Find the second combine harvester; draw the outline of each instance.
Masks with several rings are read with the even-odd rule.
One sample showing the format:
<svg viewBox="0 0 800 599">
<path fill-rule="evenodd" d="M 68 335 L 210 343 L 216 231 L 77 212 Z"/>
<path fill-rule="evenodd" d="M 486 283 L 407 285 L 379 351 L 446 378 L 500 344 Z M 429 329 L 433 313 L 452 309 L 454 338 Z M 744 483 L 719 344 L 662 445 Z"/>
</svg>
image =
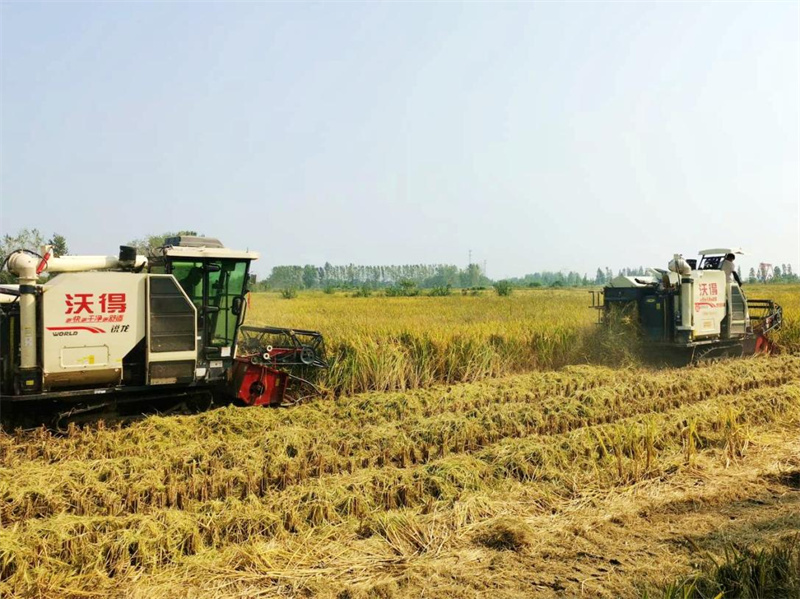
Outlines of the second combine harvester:
<svg viewBox="0 0 800 599">
<path fill-rule="evenodd" d="M 640 276 L 619 276 L 611 280 L 603 290 L 600 298 L 593 296 L 593 307 L 601 309 L 601 323 L 610 326 L 623 315 L 633 318 L 638 324 L 644 348 L 660 355 L 677 352 L 694 361 L 711 358 L 740 356 L 772 350 L 771 334 L 780 328 L 782 321 L 782 308 L 770 299 L 748 299 L 735 281 L 728 281 L 725 273 L 720 269 L 726 254 L 743 252 L 733 249 L 719 248 L 700 251 L 700 260 L 686 259 L 676 254 L 666 270 L 650 269 L 651 274 Z"/>
</svg>

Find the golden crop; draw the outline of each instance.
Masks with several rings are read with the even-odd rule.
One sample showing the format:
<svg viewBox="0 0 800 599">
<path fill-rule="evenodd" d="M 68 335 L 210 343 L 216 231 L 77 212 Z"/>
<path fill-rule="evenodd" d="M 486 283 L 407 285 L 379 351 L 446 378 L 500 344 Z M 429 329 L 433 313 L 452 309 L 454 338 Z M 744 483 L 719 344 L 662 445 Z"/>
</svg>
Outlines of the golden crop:
<svg viewBox="0 0 800 599">
<path fill-rule="evenodd" d="M 589 308 L 589 293 L 570 290 L 543 290 L 534 292 L 521 292 L 507 298 L 488 293 L 478 296 L 389 298 L 383 297 L 355 298 L 340 294 L 329 296 L 319 293 L 302 294 L 294 300 L 284 300 L 273 294 L 253 294 L 248 323 L 314 329 L 323 332 L 333 365 L 326 375 L 327 387 L 346 393 L 374 390 L 414 389 L 437 381 L 464 382 L 526 370 L 556 367 L 580 358 L 582 335 L 592 329 L 596 314 Z"/>
<path fill-rule="evenodd" d="M 744 290 L 748 298 L 772 299 L 782 306 L 784 318 L 782 329 L 775 336 L 775 340 L 783 351 L 800 352 L 800 285 L 745 285 Z"/>
<path fill-rule="evenodd" d="M 597 312 L 589 308 L 591 298 L 586 289 L 538 290 L 519 290 L 509 297 L 500 297 L 489 291 L 479 296 L 389 298 L 385 297 L 355 298 L 344 294 L 302 293 L 295 299 L 286 300 L 273 293 L 253 294 L 247 318 L 248 323 L 319 330 L 325 337 L 333 367 L 325 374 L 325 384 L 331 389 L 345 393 L 378 390 L 412 389 L 438 382 L 465 382 L 512 373 L 555 368 L 571 363 L 606 362 L 608 357 L 619 352 L 623 355 L 629 331 L 619 338 L 597 338 Z M 786 351 L 800 351 L 800 285 L 745 286 L 748 296 L 774 299 L 784 307 L 784 329 L 776 338 Z"/>
</svg>

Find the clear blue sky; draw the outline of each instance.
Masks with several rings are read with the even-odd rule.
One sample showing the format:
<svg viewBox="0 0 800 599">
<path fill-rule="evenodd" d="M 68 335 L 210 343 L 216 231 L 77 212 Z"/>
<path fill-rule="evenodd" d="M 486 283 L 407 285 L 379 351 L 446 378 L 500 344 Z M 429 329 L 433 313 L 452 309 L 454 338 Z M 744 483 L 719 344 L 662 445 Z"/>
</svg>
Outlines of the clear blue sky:
<svg viewBox="0 0 800 599">
<path fill-rule="evenodd" d="M 742 246 L 750 252 L 743 266 L 763 261 L 800 263 L 800 3 L 341 3 L 22 3 L 2 4 L 2 234 L 26 227 L 65 234 L 73 253 L 115 253 L 119 243 L 148 234 L 187 227 L 217 237 L 231 247 L 261 250 L 260 274 L 277 264 L 331 263 L 466 263 L 469 248 L 494 278 L 565 267 L 593 274 L 597 266 L 665 265 L 672 254 L 720 245 Z"/>
</svg>

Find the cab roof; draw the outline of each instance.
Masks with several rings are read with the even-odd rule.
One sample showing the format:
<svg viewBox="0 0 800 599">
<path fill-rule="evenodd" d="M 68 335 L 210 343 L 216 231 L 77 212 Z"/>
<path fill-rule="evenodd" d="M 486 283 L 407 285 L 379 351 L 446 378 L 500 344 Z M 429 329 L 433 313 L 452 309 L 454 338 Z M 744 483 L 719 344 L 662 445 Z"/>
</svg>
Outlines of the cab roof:
<svg viewBox="0 0 800 599">
<path fill-rule="evenodd" d="M 163 248 L 163 255 L 172 258 L 215 258 L 226 259 L 224 258 L 257 260 L 261 255 L 257 252 L 233 250 L 227 248 L 205 247 L 172 247 L 168 246 Z"/>
<path fill-rule="evenodd" d="M 164 256 L 173 257 L 198 258 L 224 258 L 258 260 L 259 252 L 232 250 L 227 248 L 216 238 L 197 236 L 177 236 L 166 239 L 162 251 Z"/>
<path fill-rule="evenodd" d="M 713 248 L 699 251 L 699 256 L 714 255 L 726 255 L 730 253 L 742 255 L 746 253 L 740 248 Z"/>
</svg>

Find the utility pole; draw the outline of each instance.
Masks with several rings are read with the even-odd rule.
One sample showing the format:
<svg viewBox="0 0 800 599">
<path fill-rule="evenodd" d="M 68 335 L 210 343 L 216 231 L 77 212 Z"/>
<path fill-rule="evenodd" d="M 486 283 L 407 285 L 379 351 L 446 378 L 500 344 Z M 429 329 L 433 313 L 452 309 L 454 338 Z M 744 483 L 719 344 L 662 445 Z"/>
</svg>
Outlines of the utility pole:
<svg viewBox="0 0 800 599">
<path fill-rule="evenodd" d="M 472 263 L 472 251 L 470 248 L 468 251 L 468 265 L 471 265 Z"/>
</svg>

